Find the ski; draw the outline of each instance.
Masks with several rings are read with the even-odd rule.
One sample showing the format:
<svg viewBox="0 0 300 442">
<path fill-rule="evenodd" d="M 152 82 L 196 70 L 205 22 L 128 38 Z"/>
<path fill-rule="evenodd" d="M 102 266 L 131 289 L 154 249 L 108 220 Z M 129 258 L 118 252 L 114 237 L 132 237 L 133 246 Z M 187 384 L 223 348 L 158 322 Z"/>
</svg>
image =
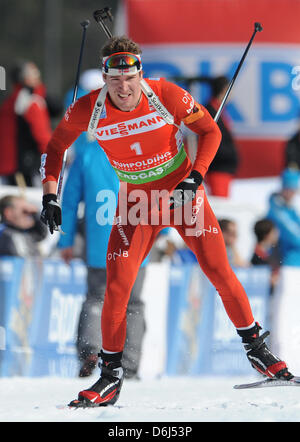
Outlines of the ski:
<svg viewBox="0 0 300 442">
<path fill-rule="evenodd" d="M 292 379 L 288 380 L 274 378 L 270 379 L 271 378 L 264 379 L 260 381 L 250 383 L 234 385 L 233 389 L 241 389 L 258 388 L 273 387 L 280 386 L 278 387 L 287 386 L 295 386 L 300 387 L 300 377 L 296 376 L 295 375 Z"/>
<path fill-rule="evenodd" d="M 78 408 L 74 407 L 70 407 L 69 405 L 65 404 L 61 404 L 54 406 L 57 408 L 55 409 L 62 410 L 75 410 Z"/>
</svg>

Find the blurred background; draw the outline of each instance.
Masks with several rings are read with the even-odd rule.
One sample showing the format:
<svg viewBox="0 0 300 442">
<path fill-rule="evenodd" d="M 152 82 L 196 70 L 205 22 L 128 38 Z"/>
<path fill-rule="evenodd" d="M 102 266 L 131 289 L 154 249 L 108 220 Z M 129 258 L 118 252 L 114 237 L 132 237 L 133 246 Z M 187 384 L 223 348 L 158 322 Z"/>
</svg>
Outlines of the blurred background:
<svg viewBox="0 0 300 442">
<path fill-rule="evenodd" d="M 9 72 L 17 60 L 32 60 L 39 66 L 44 81 L 50 94 L 60 97 L 72 86 L 75 81 L 82 31 L 80 23 L 86 19 L 90 20 L 89 32 L 82 65 L 82 70 L 99 67 L 100 63 L 100 50 L 106 39 L 99 26 L 93 19 L 92 14 L 96 9 L 101 9 L 109 4 L 114 15 L 118 6 L 118 0 L 103 1 L 91 0 L 87 2 L 66 0 L 45 0 L 40 1 L 32 0 L 21 2 L 15 0 L 11 2 L 1 1 L 1 65 Z M 10 90 L 11 86 L 10 78 L 7 77 L 7 89 Z M 1 93 L 0 100 L 3 101 L 5 94 Z"/>
<path fill-rule="evenodd" d="M 114 22 L 108 24 L 115 35 L 126 33 L 139 42 L 144 52 L 144 64 L 145 76 L 186 77 L 191 81 L 181 81 L 180 85 L 191 88 L 196 98 L 204 105 L 209 97 L 211 90 L 204 78 L 227 74 L 230 80 L 252 33 L 254 22 L 259 21 L 263 26 L 263 32 L 256 35 L 255 40 L 230 97 L 227 110 L 232 119 L 240 156 L 236 176 L 242 178 L 256 176 L 273 176 L 279 174 L 285 164 L 284 151 L 284 141 L 298 128 L 299 110 L 298 51 L 299 37 L 295 17 L 299 7 L 297 0 L 287 0 L 290 6 L 286 9 L 284 1 L 277 0 L 272 12 L 269 0 L 251 2 L 235 0 L 208 1 L 204 0 L 175 1 L 173 6 L 166 0 L 161 2 L 144 0 L 137 1 L 113 0 L 109 2 L 93 0 L 85 2 L 66 0 L 49 0 L 20 2 L 13 0 L 9 2 L 1 1 L 1 65 L 6 69 L 6 91 L 0 92 L 0 103 L 4 100 L 12 86 L 9 73 L 18 61 L 30 60 L 36 63 L 41 71 L 43 81 L 50 96 L 60 98 L 74 85 L 82 32 L 80 24 L 85 18 L 90 20 L 81 71 L 100 67 L 99 52 L 107 37 L 92 17 L 93 11 L 109 5 L 114 16 Z"/>
<path fill-rule="evenodd" d="M 107 25 L 115 35 L 126 34 L 139 43 L 143 52 L 144 77 L 165 77 L 190 91 L 196 99 L 214 113 L 252 35 L 255 21 L 262 24 L 264 31 L 257 33 L 222 114 L 223 144 L 204 184 L 211 204 L 221 224 L 230 259 L 247 291 L 258 319 L 273 331 L 273 347 L 279 348 L 281 357 L 289 359 L 296 370 L 300 366 L 294 355 L 299 353 L 300 337 L 297 317 L 300 262 L 300 231 L 298 178 L 300 165 L 299 107 L 300 89 L 300 32 L 299 28 L 300 2 L 296 0 L 88 0 L 45 0 L 1 1 L 1 74 L 5 73 L 5 81 L 1 78 L 0 103 L 0 166 L 1 196 L 20 195 L 35 206 L 37 214 L 41 207 L 41 187 L 37 164 L 32 171 L 32 182 L 11 155 L 13 137 L 11 116 L 16 98 L 12 73 L 16 67 L 30 61 L 39 69 L 43 88 L 39 93 L 46 101 L 49 116 L 32 117 L 26 122 L 32 127 L 37 121 L 44 125 L 36 130 L 44 136 L 36 140 L 38 158 L 44 150 L 47 140 L 66 110 L 75 80 L 82 33 L 81 21 L 89 20 L 81 72 L 100 68 L 100 49 L 106 41 L 106 36 L 93 18 L 93 11 L 109 6 L 115 19 Z M 248 362 L 243 360 L 235 331 L 225 315 L 216 294 L 175 232 L 171 230 L 158 238 L 152 253 L 142 294 L 145 304 L 147 330 L 144 340 L 140 376 L 157 376 L 163 374 L 248 374 Z M 39 240 L 40 256 L 8 258 L 4 252 L 0 260 L 0 375 L 75 375 L 78 370 L 75 344 L 77 333 L 77 323 L 86 289 L 86 267 L 82 249 L 85 239 L 78 229 L 77 246 L 71 265 L 62 261 L 58 246 L 59 234 L 41 236 Z M 275 195 L 278 204 L 291 216 L 285 227 L 275 220 L 271 198 Z M 195 135 L 184 129 L 187 150 L 193 159 L 197 142 Z M 66 176 L 76 155 L 76 149 L 71 146 Z M 292 250 L 292 258 L 287 259 L 282 255 L 286 249 Z M 84 219 L 84 204 L 80 204 L 78 217 Z M 273 226 L 255 223 L 272 218 Z M 285 201 L 286 189 L 292 190 L 292 197 Z M 21 360 L 26 353 L 27 365 Z"/>
</svg>

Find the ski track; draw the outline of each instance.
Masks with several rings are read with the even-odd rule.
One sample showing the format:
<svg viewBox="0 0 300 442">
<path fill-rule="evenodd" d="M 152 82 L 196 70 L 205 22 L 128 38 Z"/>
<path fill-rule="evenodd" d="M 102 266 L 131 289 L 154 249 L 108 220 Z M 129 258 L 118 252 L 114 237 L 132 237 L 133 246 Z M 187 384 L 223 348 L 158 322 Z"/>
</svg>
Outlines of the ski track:
<svg viewBox="0 0 300 442">
<path fill-rule="evenodd" d="M 0 391 L 1 395 L 0 422 L 154 422 L 237 422 L 300 422 L 300 389 L 292 387 L 280 387 L 245 390 L 233 390 L 233 384 L 254 381 L 258 379 L 230 377 L 163 377 L 159 379 L 145 379 L 138 381 L 124 381 L 123 387 L 119 400 L 115 406 L 86 409 L 71 409 L 65 406 L 70 401 L 76 397 L 79 391 L 90 386 L 95 380 L 94 376 L 87 379 L 74 379 L 50 377 L 44 378 L 26 378 L 22 377 L 0 378 Z"/>
</svg>

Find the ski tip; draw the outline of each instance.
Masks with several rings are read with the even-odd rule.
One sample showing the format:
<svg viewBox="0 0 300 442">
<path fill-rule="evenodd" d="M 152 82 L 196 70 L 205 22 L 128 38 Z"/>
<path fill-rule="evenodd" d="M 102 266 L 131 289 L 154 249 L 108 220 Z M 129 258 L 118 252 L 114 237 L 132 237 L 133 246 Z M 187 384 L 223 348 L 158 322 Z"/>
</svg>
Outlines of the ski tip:
<svg viewBox="0 0 300 442">
<path fill-rule="evenodd" d="M 284 379 L 272 378 L 264 379 L 260 381 L 244 384 L 238 384 L 233 386 L 234 389 L 240 389 L 255 388 L 272 387 L 293 386 L 300 386 L 300 378 L 297 376 L 292 377 L 294 378 L 288 379 Z"/>
<path fill-rule="evenodd" d="M 69 408 L 68 405 L 64 404 L 58 404 L 57 406 L 56 404 L 56 409 L 61 410 L 68 409 Z"/>
<path fill-rule="evenodd" d="M 71 406 L 69 405 L 71 404 L 58 404 L 57 406 L 56 404 L 56 409 L 61 410 L 73 410 L 77 408 L 73 406 Z"/>
<path fill-rule="evenodd" d="M 248 388 L 248 384 L 237 384 L 232 387 L 235 389 L 243 389 Z"/>
</svg>

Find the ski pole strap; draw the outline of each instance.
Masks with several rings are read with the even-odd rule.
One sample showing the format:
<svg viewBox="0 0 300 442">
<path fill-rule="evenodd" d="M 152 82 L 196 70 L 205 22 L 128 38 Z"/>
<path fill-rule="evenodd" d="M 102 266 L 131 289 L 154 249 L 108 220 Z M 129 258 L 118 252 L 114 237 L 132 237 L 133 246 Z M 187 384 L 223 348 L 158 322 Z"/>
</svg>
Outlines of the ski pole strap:
<svg viewBox="0 0 300 442">
<path fill-rule="evenodd" d="M 171 125 L 175 124 L 177 128 L 178 126 L 174 122 L 174 117 L 169 112 L 159 99 L 152 89 L 143 78 L 140 83 L 143 92 L 146 96 L 148 100 L 159 114 L 164 120 L 167 124 Z M 107 87 L 106 83 L 100 91 L 94 106 L 93 112 L 92 112 L 88 127 L 88 133 L 91 137 L 95 139 L 95 134 L 102 111 L 104 106 L 107 93 Z"/>
<path fill-rule="evenodd" d="M 93 138 L 95 138 L 95 134 L 101 114 L 104 106 L 107 93 L 107 86 L 106 83 L 100 91 L 94 106 L 93 112 L 92 112 L 87 131 L 89 135 Z"/>
<path fill-rule="evenodd" d="M 169 112 L 166 108 L 161 102 L 157 96 L 147 82 L 143 79 L 142 79 L 140 83 L 143 92 L 146 96 L 149 102 L 153 105 L 156 110 L 164 120 L 166 123 L 171 125 L 174 124 L 174 119 L 173 115 L 169 113 Z"/>
</svg>

